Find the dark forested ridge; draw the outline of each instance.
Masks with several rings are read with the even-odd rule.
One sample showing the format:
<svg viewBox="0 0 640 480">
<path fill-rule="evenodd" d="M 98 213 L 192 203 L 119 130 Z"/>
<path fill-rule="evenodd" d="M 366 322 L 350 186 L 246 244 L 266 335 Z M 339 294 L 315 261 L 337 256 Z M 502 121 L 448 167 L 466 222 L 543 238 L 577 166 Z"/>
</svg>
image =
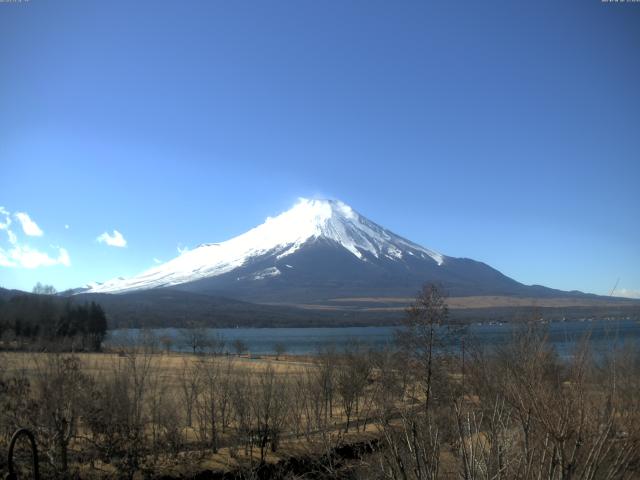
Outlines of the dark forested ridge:
<svg viewBox="0 0 640 480">
<path fill-rule="evenodd" d="M 94 301 L 102 305 L 107 313 L 110 328 L 171 327 L 205 326 L 222 328 L 233 327 L 348 326 L 397 323 L 403 312 L 372 312 L 354 309 L 330 310 L 303 308 L 292 306 L 257 304 L 221 296 L 209 295 L 170 289 L 155 289 L 123 294 L 82 294 L 74 296 L 74 301 Z"/>
<path fill-rule="evenodd" d="M 98 351 L 107 332 L 107 317 L 102 307 L 97 302 L 74 302 L 70 298 L 58 296 L 52 293 L 30 293 L 0 289 L 0 340 L 5 347 L 22 347 L 25 343 L 46 345 L 51 342 L 67 344 L 69 348 Z"/>
<path fill-rule="evenodd" d="M 285 305 L 252 303 L 223 296 L 210 295 L 167 288 L 161 288 L 120 294 L 79 294 L 72 297 L 77 302 L 94 301 L 103 306 L 107 314 L 110 328 L 177 327 L 202 326 L 216 328 L 251 327 L 321 327 L 395 325 L 403 318 L 405 305 L 396 303 L 394 308 L 379 304 L 341 305 L 337 304 Z M 549 320 L 589 318 L 640 318 L 640 302 L 628 301 L 619 301 L 608 304 L 580 305 L 559 307 L 531 306 L 501 306 L 470 308 L 451 308 L 451 320 L 458 322 L 516 321 L 523 319 L 531 319 L 532 315 Z"/>
<path fill-rule="evenodd" d="M 121 294 L 44 295 L 0 288 L 0 328 L 10 332 L 18 322 L 21 332 L 23 324 L 28 324 L 28 332 L 35 328 L 39 334 L 47 333 L 46 338 L 55 338 L 54 332 L 78 332 L 76 317 L 85 315 L 75 313 L 95 305 L 103 313 L 109 328 L 180 327 L 198 326 L 217 327 L 337 326 L 396 323 L 402 312 L 378 313 L 355 311 L 326 311 L 276 305 L 255 304 L 225 297 L 199 294 L 168 289 L 161 289 Z"/>
<path fill-rule="evenodd" d="M 23 324 L 27 325 L 27 332 L 31 335 L 33 329 L 37 329 L 37 335 L 51 338 L 84 335 L 81 326 L 90 315 L 92 303 L 103 309 L 108 328 L 210 327 L 216 328 L 251 327 L 311 327 L 393 325 L 398 323 L 404 314 L 403 305 L 397 303 L 393 309 L 384 304 L 363 304 L 359 307 L 350 306 L 308 305 L 304 306 L 257 304 L 225 297 L 164 288 L 120 294 L 39 295 L 0 288 L 0 329 L 11 334 L 18 318 L 21 333 Z M 640 302 L 628 301 L 605 305 L 558 307 L 531 306 L 527 307 L 451 308 L 451 320 L 460 322 L 511 321 L 530 319 L 534 315 L 551 321 L 560 319 L 627 317 L 640 318 Z M 33 314 L 36 321 L 26 319 Z"/>
</svg>

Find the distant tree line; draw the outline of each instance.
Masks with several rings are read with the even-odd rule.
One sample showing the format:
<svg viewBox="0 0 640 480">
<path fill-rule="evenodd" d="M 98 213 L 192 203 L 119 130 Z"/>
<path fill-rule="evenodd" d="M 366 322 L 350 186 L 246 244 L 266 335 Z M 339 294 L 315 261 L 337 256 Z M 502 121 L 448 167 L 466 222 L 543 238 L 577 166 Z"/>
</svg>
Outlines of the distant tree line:
<svg viewBox="0 0 640 480">
<path fill-rule="evenodd" d="M 54 287 L 38 284 L 33 289 L 33 294 L 18 294 L 4 300 L 0 300 L 0 340 L 3 348 L 23 348 L 27 345 L 61 341 L 74 349 L 98 351 L 106 335 L 107 329 L 107 320 L 103 308 L 95 302 L 75 304 L 68 298 L 56 297 Z"/>
</svg>

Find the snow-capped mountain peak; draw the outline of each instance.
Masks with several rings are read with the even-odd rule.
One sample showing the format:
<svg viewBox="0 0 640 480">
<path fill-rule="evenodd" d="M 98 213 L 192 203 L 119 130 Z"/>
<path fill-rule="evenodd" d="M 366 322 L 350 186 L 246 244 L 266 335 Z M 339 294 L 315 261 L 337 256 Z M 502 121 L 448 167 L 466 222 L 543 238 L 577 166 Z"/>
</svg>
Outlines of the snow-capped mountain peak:
<svg viewBox="0 0 640 480">
<path fill-rule="evenodd" d="M 176 285 L 225 274 L 245 265 L 256 259 L 272 255 L 275 262 L 296 252 L 303 246 L 320 239 L 327 241 L 343 248 L 362 261 L 366 261 L 368 256 L 378 259 L 383 258 L 394 261 L 400 261 L 408 255 L 434 261 L 438 265 L 442 264 L 445 257 L 439 253 L 429 250 L 400 237 L 370 221 L 342 202 L 335 200 L 301 199 L 290 209 L 275 217 L 270 217 L 262 224 L 236 237 L 221 243 L 204 243 L 191 250 L 184 251 L 177 257 L 129 279 L 115 279 L 100 284 L 95 282 L 89 286 L 88 292 L 108 292 L 115 293 Z M 253 276 L 257 280 L 279 275 L 280 271 L 274 266 Z"/>
</svg>

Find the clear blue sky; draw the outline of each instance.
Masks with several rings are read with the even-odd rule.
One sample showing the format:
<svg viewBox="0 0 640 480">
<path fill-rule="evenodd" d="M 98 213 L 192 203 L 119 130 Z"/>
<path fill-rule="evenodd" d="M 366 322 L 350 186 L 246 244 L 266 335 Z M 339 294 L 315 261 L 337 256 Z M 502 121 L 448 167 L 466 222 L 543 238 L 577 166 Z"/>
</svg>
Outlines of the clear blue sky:
<svg viewBox="0 0 640 480">
<path fill-rule="evenodd" d="M 135 273 L 177 255 L 177 247 L 227 239 L 290 207 L 298 196 L 336 197 L 395 232 L 445 254 L 482 260 L 521 282 L 607 294 L 620 277 L 619 291 L 640 293 L 640 3 L 610 4 L 594 0 L 513 2 L 367 1 L 144 1 L 34 0 L 0 4 L 0 207 L 0 264 L 0 286 L 30 290 L 38 279 L 62 289 Z M 38 225 L 23 231 L 18 213 L 24 213 Z M 111 242 L 96 240 L 106 231 Z"/>
</svg>

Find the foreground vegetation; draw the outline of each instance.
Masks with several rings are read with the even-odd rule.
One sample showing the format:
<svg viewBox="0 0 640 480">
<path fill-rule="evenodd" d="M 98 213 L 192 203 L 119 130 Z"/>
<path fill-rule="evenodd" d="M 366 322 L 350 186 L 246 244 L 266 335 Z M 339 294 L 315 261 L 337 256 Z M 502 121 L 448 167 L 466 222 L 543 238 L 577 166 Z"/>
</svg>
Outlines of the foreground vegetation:
<svg viewBox="0 0 640 480">
<path fill-rule="evenodd" d="M 594 356 L 585 340 L 569 359 L 558 359 L 543 331 L 531 325 L 516 333 L 509 345 L 491 350 L 469 347 L 460 354 L 441 354 L 437 325 L 447 321 L 447 308 L 437 289 L 427 287 L 407 314 L 405 334 L 398 337 L 398 349 L 372 352 L 355 343 L 341 351 L 327 349 L 308 359 L 284 357 L 256 360 L 237 355 L 184 355 L 160 353 L 152 342 L 115 353 L 5 353 L 0 364 L 0 455 L 4 462 L 8 439 L 17 426 L 26 426 L 36 433 L 41 452 L 41 470 L 45 476 L 58 478 L 192 476 L 207 470 L 226 470 L 242 478 L 267 478 L 492 479 L 627 479 L 640 478 L 640 352 L 624 349 Z M 281 460 L 289 457 L 305 458 L 303 472 Z M 344 444 L 368 446 L 345 460 Z M 263 465 L 280 461 L 281 471 L 263 469 Z"/>
</svg>

